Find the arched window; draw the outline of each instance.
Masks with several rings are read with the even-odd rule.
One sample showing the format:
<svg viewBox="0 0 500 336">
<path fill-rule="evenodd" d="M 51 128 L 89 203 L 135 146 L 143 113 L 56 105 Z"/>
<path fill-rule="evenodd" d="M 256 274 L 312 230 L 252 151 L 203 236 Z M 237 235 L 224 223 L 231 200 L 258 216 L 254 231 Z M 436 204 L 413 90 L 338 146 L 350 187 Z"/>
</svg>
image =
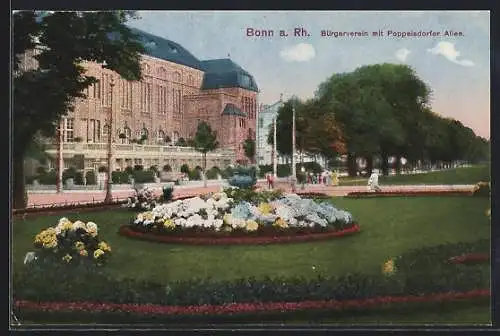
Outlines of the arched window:
<svg viewBox="0 0 500 336">
<path fill-rule="evenodd" d="M 127 126 L 124 127 L 123 133 L 125 137 L 122 139 L 122 143 L 129 143 L 132 134 L 132 130 Z"/>
<path fill-rule="evenodd" d="M 103 133 L 102 133 L 104 137 L 107 137 L 109 133 L 109 126 L 108 124 L 104 124 L 103 129 Z"/>
<path fill-rule="evenodd" d="M 158 132 L 157 137 L 157 141 L 161 143 L 163 143 L 165 139 L 165 133 L 164 131 L 160 129 Z"/>
<path fill-rule="evenodd" d="M 158 70 L 158 74 L 160 78 L 165 79 L 167 76 L 167 70 L 166 72 L 165 68 L 161 67 Z"/>
<path fill-rule="evenodd" d="M 188 85 L 194 85 L 194 77 L 191 75 L 189 75 L 188 78 Z"/>
<path fill-rule="evenodd" d="M 140 135 L 142 136 L 140 137 L 145 137 L 147 139 L 149 136 L 149 130 L 148 132 L 147 128 L 144 127 L 141 131 Z"/>
<path fill-rule="evenodd" d="M 173 75 L 173 81 L 180 82 L 181 82 L 181 73 L 179 72 L 175 72 Z"/>
<path fill-rule="evenodd" d="M 171 140 L 175 143 L 179 140 L 179 134 L 176 130 L 173 135 L 175 137 Z"/>
</svg>

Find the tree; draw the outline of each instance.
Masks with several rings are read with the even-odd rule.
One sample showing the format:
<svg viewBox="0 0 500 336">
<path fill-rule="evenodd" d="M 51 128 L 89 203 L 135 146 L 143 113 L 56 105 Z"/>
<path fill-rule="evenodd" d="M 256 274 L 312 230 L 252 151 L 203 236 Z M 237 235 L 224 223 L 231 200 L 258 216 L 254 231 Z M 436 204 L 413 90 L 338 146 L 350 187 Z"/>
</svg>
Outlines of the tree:
<svg viewBox="0 0 500 336">
<path fill-rule="evenodd" d="M 14 64 L 13 93 L 14 102 L 13 106 L 14 128 L 13 137 L 14 149 L 13 153 L 14 169 L 14 208 L 22 208 L 26 207 L 23 163 L 27 149 L 37 134 L 52 138 L 60 119 L 73 109 L 73 104 L 76 99 L 85 98 L 84 90 L 98 79 L 84 74 L 86 70 L 83 61 L 94 61 L 106 68 L 115 71 L 127 80 L 141 80 L 140 54 L 145 52 L 144 46 L 125 24 L 129 19 L 134 17 L 134 13 L 128 11 L 84 12 L 60 12 L 44 13 L 32 11 L 20 11 L 13 14 L 13 40 L 15 60 Z M 23 56 L 34 49 L 38 51 L 34 57 L 38 67 L 32 68 L 23 67 Z"/>
<path fill-rule="evenodd" d="M 215 132 L 211 129 L 210 125 L 203 121 L 198 124 L 197 129 L 194 140 L 195 142 L 195 149 L 203 154 L 203 165 L 202 169 L 203 175 L 204 187 L 207 187 L 206 170 L 207 163 L 206 160 L 207 153 L 212 151 L 218 148 L 219 144 L 217 140 L 217 136 Z"/>
<path fill-rule="evenodd" d="M 256 152 L 256 145 L 255 140 L 254 140 L 251 138 L 247 138 L 243 143 L 243 147 L 245 155 L 249 160 L 252 163 L 254 163 L 254 159 Z"/>
</svg>

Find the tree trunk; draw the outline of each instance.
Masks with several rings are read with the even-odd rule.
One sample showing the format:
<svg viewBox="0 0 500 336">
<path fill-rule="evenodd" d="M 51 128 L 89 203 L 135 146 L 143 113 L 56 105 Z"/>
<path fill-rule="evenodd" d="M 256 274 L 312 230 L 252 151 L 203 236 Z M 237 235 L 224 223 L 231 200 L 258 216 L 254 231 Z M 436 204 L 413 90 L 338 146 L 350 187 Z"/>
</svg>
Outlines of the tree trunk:
<svg viewBox="0 0 500 336">
<path fill-rule="evenodd" d="M 366 160 L 366 167 L 367 175 L 370 176 L 372 174 L 373 170 L 373 156 L 369 156 L 365 158 Z"/>
<path fill-rule="evenodd" d="M 396 173 L 398 175 L 402 174 L 401 173 L 402 166 L 401 161 L 401 156 L 399 155 L 397 155 L 395 159 L 396 159 L 395 163 L 395 167 Z"/>
<path fill-rule="evenodd" d="M 25 188 L 24 165 L 24 160 L 23 156 L 19 157 L 14 156 L 13 165 L 13 209 L 21 209 L 26 208 L 27 204 L 26 205 L 27 199 L 27 193 Z"/>
<path fill-rule="evenodd" d="M 381 157 L 381 168 L 383 176 L 388 176 L 389 174 L 389 170 L 388 157 L 386 154 L 382 154 Z"/>
<path fill-rule="evenodd" d="M 356 156 L 352 153 L 349 153 L 348 156 L 347 161 L 347 165 L 348 173 L 349 177 L 355 177 L 357 174 Z"/>
<path fill-rule="evenodd" d="M 204 187 L 207 188 L 207 184 L 206 171 L 206 155 L 208 154 L 204 153 L 203 154 L 203 177 Z"/>
</svg>

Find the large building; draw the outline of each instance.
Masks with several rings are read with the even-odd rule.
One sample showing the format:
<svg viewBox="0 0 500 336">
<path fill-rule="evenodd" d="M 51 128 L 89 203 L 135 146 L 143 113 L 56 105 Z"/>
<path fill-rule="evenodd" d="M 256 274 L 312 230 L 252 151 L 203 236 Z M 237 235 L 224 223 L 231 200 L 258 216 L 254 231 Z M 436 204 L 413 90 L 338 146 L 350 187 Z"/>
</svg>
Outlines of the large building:
<svg viewBox="0 0 500 336">
<path fill-rule="evenodd" d="M 85 169 L 105 164 L 106 152 L 105 146 L 110 128 L 108 124 L 109 114 L 113 113 L 111 132 L 114 145 L 113 158 L 113 169 L 121 169 L 136 164 L 155 164 L 161 166 L 168 164 L 176 171 L 183 164 L 199 165 L 201 156 L 191 149 L 172 146 L 182 138 L 186 140 L 193 138 L 199 121 L 206 121 L 216 131 L 221 150 L 208 155 L 209 163 L 221 168 L 229 164 L 246 161 L 242 144 L 247 137 L 256 138 L 257 103 L 258 89 L 253 76 L 230 59 L 199 60 L 180 45 L 172 41 L 134 29 L 140 37 L 147 51 L 142 57 L 143 80 L 139 81 L 127 81 L 115 73 L 94 62 L 84 62 L 87 72 L 99 81 L 86 89 L 86 98 L 76 101 L 74 111 L 62 120 L 62 136 L 64 143 L 64 159 L 76 154 L 85 155 Z M 142 138 L 142 145 L 134 144 Z M 54 147 L 48 153 L 55 153 Z"/>
</svg>

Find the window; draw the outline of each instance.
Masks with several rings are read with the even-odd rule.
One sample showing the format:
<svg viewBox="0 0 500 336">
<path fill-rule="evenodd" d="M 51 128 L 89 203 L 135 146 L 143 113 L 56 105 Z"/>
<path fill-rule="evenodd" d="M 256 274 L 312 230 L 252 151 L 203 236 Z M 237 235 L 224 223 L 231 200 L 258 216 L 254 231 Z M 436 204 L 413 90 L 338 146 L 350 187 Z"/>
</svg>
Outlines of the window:
<svg viewBox="0 0 500 336">
<path fill-rule="evenodd" d="M 106 123 L 103 127 L 103 131 L 102 133 L 103 137 L 105 136 L 107 137 L 109 133 L 109 125 L 107 124 Z"/>
<path fill-rule="evenodd" d="M 247 75 L 243 75 L 242 78 L 242 82 L 243 86 L 248 87 L 252 86 L 251 85 L 251 78 Z"/>
<path fill-rule="evenodd" d="M 188 78 L 188 85 L 194 85 L 194 77 L 191 75 L 189 75 Z"/>
<path fill-rule="evenodd" d="M 87 142 L 93 142 L 97 143 L 100 142 L 101 137 L 100 130 L 100 120 L 90 119 L 89 119 L 87 123 Z"/>
<path fill-rule="evenodd" d="M 130 141 L 131 136 L 132 132 L 130 128 L 127 126 L 126 125 L 123 131 L 123 132 L 125 136 L 125 137 L 126 138 L 122 139 L 122 143 L 129 143 Z"/>
<path fill-rule="evenodd" d="M 74 138 L 74 119 L 72 118 L 64 118 L 63 121 L 63 142 L 73 142 Z"/>
<path fill-rule="evenodd" d="M 121 84 L 121 108 L 125 110 L 131 110 L 132 108 L 132 83 L 128 81 L 124 80 L 123 80 Z"/>
<path fill-rule="evenodd" d="M 91 88 L 92 96 L 93 99 L 100 99 L 101 97 L 101 81 L 99 80 L 97 80 L 97 82 L 93 84 L 92 84 Z"/>
<path fill-rule="evenodd" d="M 158 142 L 162 142 L 160 143 L 164 142 L 165 138 L 165 133 L 164 131 L 160 129 L 158 132 L 157 137 Z"/>
<path fill-rule="evenodd" d="M 158 113 L 161 114 L 166 114 L 167 106 L 167 88 L 159 85 L 157 86 L 158 92 Z"/>
<path fill-rule="evenodd" d="M 167 75 L 167 73 L 165 69 L 166 68 L 160 67 L 158 70 L 158 74 L 160 78 L 165 79 L 166 79 Z"/>
<path fill-rule="evenodd" d="M 149 113 L 151 109 L 151 88 L 152 84 L 148 83 L 141 83 L 141 104 L 142 112 L 145 113 Z"/>
<path fill-rule="evenodd" d="M 179 139 L 179 134 L 176 130 L 173 135 L 173 138 L 172 140 L 175 144 Z"/>
<path fill-rule="evenodd" d="M 175 72 L 173 75 L 173 81 L 177 82 L 181 82 L 181 76 L 180 72 Z"/>
<path fill-rule="evenodd" d="M 111 106 L 112 93 L 111 80 L 111 75 L 109 74 L 103 74 L 101 78 L 103 93 L 102 91 L 101 100 L 102 106 L 106 106 L 107 107 Z"/>
<path fill-rule="evenodd" d="M 173 89 L 173 102 L 174 114 L 174 118 L 179 118 L 181 113 L 181 90 L 179 89 Z"/>
</svg>

